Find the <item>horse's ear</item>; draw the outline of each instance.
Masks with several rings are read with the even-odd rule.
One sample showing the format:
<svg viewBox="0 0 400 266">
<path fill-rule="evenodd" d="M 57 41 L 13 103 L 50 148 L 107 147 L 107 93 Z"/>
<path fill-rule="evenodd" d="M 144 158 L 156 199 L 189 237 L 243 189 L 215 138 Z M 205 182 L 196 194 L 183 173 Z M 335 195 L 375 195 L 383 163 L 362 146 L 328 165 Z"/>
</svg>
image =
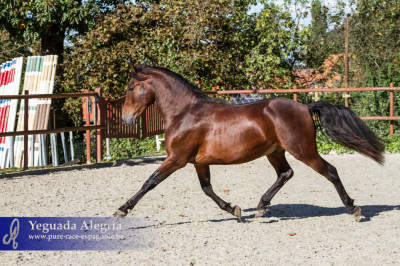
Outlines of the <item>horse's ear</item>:
<svg viewBox="0 0 400 266">
<path fill-rule="evenodd" d="M 132 69 L 130 77 L 134 79 L 139 81 L 143 81 L 147 80 L 149 76 L 147 75 L 143 75 L 141 72 L 139 75 L 140 70 L 139 70 L 133 66 L 131 64 L 131 69 Z"/>
<path fill-rule="evenodd" d="M 133 73 L 138 73 L 138 69 L 136 69 L 136 68 L 133 64 L 129 64 L 131 69 Z"/>
</svg>

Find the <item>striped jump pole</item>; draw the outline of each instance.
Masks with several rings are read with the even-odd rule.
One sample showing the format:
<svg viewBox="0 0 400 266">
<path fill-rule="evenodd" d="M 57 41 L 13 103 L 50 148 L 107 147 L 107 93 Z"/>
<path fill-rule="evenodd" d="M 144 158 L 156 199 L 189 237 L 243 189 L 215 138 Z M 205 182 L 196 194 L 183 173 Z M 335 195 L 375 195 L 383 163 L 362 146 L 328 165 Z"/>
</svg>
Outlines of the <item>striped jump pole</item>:
<svg viewBox="0 0 400 266">
<path fill-rule="evenodd" d="M 36 57 L 28 57 L 25 71 L 25 75 L 23 89 L 23 94 L 25 91 L 29 91 L 33 83 L 34 73 L 34 67 L 33 67 L 36 63 Z M 15 140 L 14 149 L 14 157 L 15 167 L 20 168 L 22 167 L 23 159 L 23 148 L 24 136 L 16 136 Z M 23 131 L 24 129 L 24 121 L 25 105 L 25 101 L 21 101 L 18 119 L 17 126 L 17 131 Z M 28 110 L 29 106 L 25 108 Z"/>
<path fill-rule="evenodd" d="M 28 94 L 40 94 L 40 84 L 43 77 L 43 57 L 38 55 L 34 70 L 34 82 Z M 29 102 L 29 117 L 28 130 L 35 130 L 35 122 L 38 114 L 37 109 L 38 103 L 40 99 L 31 99 Z M 28 166 L 30 167 L 34 166 L 35 144 L 35 136 L 29 136 L 28 151 L 29 151 L 28 156 L 29 154 L 28 162 L 29 162 Z M 37 155 L 38 151 L 37 149 L 36 153 Z"/>
<path fill-rule="evenodd" d="M 20 57 L 1 65 L 0 80 L 0 95 L 18 95 L 20 87 L 23 63 L 23 59 L 24 58 Z M 13 132 L 15 127 L 15 122 L 17 111 L 18 100 L 14 99 L 10 99 L 6 100 L 1 100 L 0 107 L 0 132 Z M 0 168 L 5 168 L 9 167 L 11 161 L 11 167 L 13 167 L 13 161 L 11 157 L 15 151 L 10 149 L 14 146 L 13 140 L 15 139 L 12 137 L 0 137 Z"/>
<path fill-rule="evenodd" d="M 28 91 L 29 94 L 37 94 L 37 90 L 36 88 L 38 79 L 41 62 L 41 56 L 31 56 L 33 57 L 28 57 L 27 61 L 23 91 Z M 28 130 L 32 130 L 32 120 L 36 111 L 35 107 L 36 99 L 29 99 L 29 106 L 25 106 L 24 100 L 21 102 L 18 122 L 17 129 L 19 131 L 24 131 L 24 113 L 28 112 L 29 116 L 28 125 Z M 15 142 L 15 166 L 19 168 L 23 167 L 24 157 L 24 136 L 17 136 Z M 28 136 L 28 157 L 32 157 L 29 155 L 30 147 L 32 146 L 33 138 L 32 136 Z M 33 162 L 28 159 L 29 166 L 32 166 Z"/>
<path fill-rule="evenodd" d="M 54 55 L 48 55 L 43 58 L 43 65 L 42 76 L 40 82 L 40 86 L 39 93 L 44 94 L 53 94 L 54 88 L 54 83 L 58 56 Z M 35 119 L 34 125 L 36 130 L 43 130 L 48 129 L 48 123 L 50 111 L 51 103 L 51 99 L 40 99 L 37 103 L 37 113 Z M 34 165 L 44 165 L 44 161 L 42 160 L 39 152 L 35 152 Z M 41 140 L 44 138 L 37 137 L 35 140 L 35 151 L 40 149 L 38 147 L 42 146 L 43 148 L 44 145 Z"/>
<path fill-rule="evenodd" d="M 23 91 L 27 90 L 31 94 L 53 94 L 55 75 L 58 58 L 56 55 L 49 55 L 47 56 L 36 56 L 28 57 L 27 61 Z M 18 121 L 17 130 L 23 131 L 24 113 L 27 109 L 29 113 L 28 130 L 37 130 L 48 129 L 48 124 L 50 112 L 51 99 L 29 99 L 29 106 L 25 108 L 24 104 L 21 103 Z M 28 165 L 30 166 L 47 165 L 47 158 L 42 154 L 48 149 L 45 147 L 46 139 L 47 138 L 39 136 L 29 136 L 28 147 Z M 15 142 L 15 163 L 16 167 L 22 167 L 24 150 L 23 146 L 24 136 L 17 136 Z"/>
</svg>

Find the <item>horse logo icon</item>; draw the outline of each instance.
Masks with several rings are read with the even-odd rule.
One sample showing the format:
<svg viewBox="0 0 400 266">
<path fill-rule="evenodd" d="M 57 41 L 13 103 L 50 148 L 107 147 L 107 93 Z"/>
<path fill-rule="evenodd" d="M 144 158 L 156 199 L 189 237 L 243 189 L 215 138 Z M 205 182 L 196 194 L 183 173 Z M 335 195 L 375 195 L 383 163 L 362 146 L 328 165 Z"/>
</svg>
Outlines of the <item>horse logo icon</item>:
<svg viewBox="0 0 400 266">
<path fill-rule="evenodd" d="M 8 234 L 4 235 L 3 240 L 3 244 L 6 245 L 10 244 L 11 240 L 13 249 L 17 249 L 18 245 L 17 241 L 16 243 L 16 238 L 17 238 L 19 233 L 19 229 L 20 225 L 19 226 L 19 221 L 16 217 L 12 222 L 10 226 L 10 234 Z"/>
</svg>

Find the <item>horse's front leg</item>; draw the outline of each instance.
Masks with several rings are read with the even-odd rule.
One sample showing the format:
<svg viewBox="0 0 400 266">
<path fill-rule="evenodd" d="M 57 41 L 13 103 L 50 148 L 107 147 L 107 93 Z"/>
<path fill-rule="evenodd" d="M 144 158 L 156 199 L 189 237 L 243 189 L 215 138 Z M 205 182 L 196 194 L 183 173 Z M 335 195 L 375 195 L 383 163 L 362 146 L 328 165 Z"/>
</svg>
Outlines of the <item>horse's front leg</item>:
<svg viewBox="0 0 400 266">
<path fill-rule="evenodd" d="M 133 209 L 138 202 L 146 193 L 154 188 L 174 172 L 179 169 L 185 166 L 187 162 L 174 159 L 172 156 L 168 156 L 164 161 L 160 167 L 153 173 L 143 185 L 141 189 L 123 205 L 113 214 L 117 217 L 122 217 L 126 216 L 129 210 Z"/>
</svg>

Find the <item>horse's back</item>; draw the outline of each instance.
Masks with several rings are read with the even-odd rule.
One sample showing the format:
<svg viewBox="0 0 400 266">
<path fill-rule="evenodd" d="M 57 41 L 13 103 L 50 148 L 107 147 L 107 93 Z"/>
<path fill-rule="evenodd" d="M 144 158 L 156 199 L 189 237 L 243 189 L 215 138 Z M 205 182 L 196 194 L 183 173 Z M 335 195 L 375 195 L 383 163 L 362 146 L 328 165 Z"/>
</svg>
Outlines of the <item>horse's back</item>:
<svg viewBox="0 0 400 266">
<path fill-rule="evenodd" d="M 310 112 L 307 106 L 301 103 L 292 100 L 287 98 L 280 97 L 276 98 L 270 99 L 267 103 L 265 111 L 266 116 L 267 115 L 272 119 L 277 122 L 280 120 L 291 124 L 290 121 L 297 122 L 311 122 Z"/>
</svg>

